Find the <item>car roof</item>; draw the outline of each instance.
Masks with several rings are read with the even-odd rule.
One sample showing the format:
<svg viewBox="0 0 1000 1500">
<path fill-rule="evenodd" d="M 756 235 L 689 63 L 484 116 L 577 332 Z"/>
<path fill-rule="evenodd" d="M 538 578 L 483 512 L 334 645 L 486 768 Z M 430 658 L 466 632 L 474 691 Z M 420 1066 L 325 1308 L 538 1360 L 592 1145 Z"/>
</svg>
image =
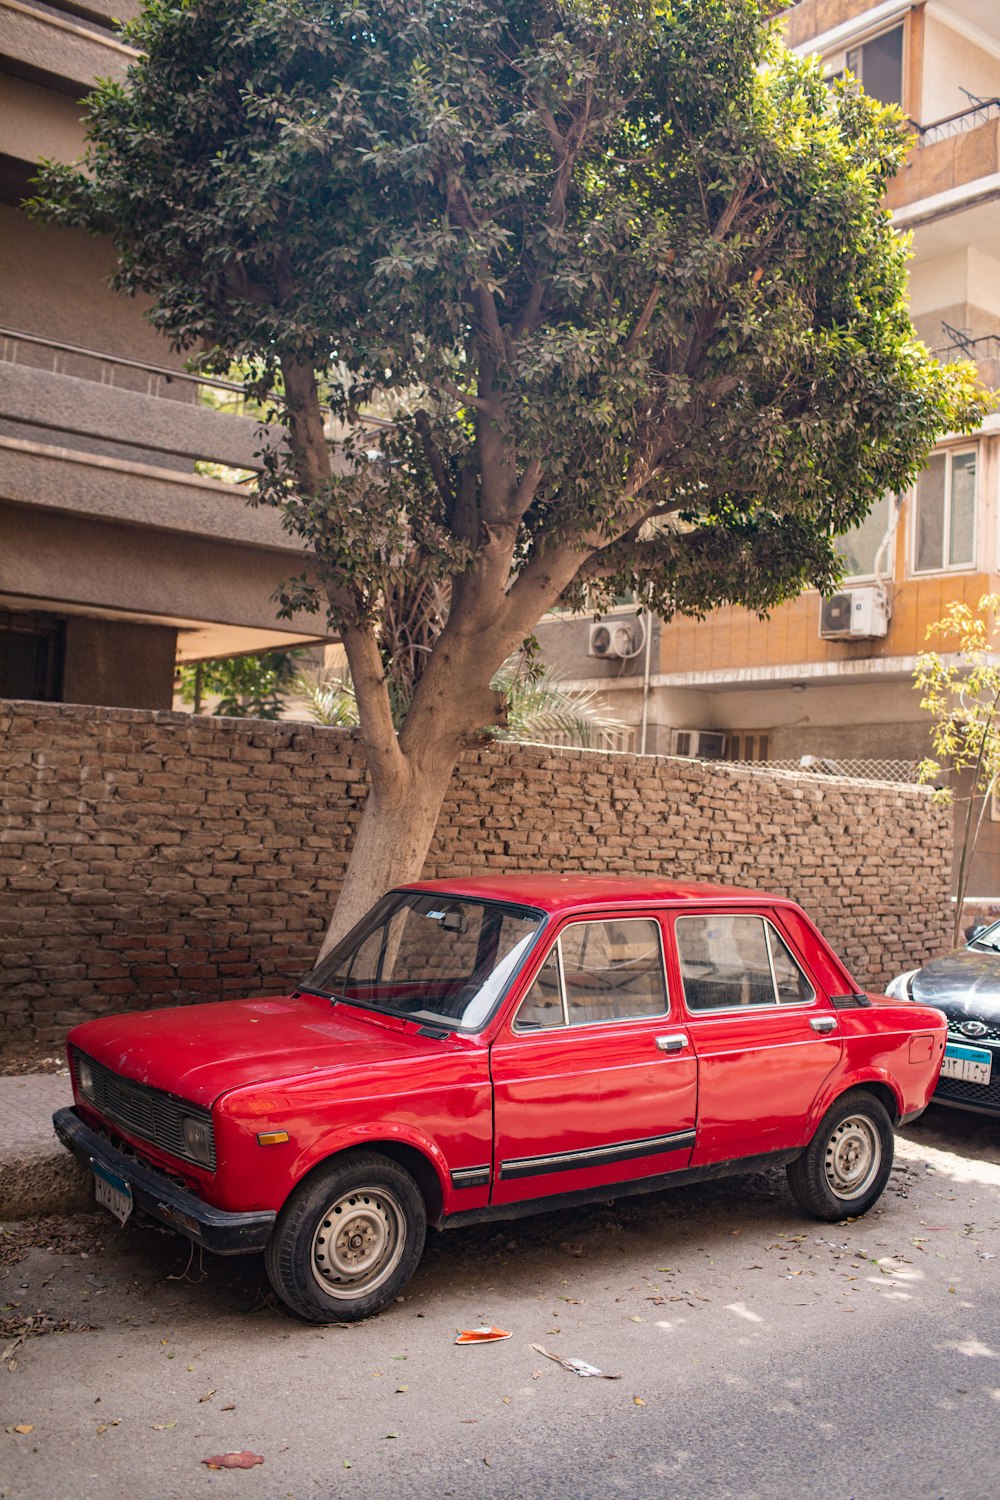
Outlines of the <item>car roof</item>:
<svg viewBox="0 0 1000 1500">
<path fill-rule="evenodd" d="M 433 880 L 409 883 L 400 889 L 446 893 L 450 895 L 527 905 L 548 912 L 557 912 L 585 907 L 707 902 L 746 903 L 786 903 L 789 899 L 746 888 L 699 882 L 681 882 L 658 876 L 641 877 L 585 873 L 522 873 Z"/>
</svg>

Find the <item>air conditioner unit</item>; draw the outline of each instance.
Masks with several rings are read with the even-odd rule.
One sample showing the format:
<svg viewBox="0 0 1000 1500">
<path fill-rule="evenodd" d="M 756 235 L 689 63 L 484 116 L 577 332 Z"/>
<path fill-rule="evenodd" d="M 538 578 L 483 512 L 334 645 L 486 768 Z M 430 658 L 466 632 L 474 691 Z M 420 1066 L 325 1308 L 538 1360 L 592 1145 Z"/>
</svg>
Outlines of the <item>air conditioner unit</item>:
<svg viewBox="0 0 1000 1500">
<path fill-rule="evenodd" d="M 631 623 L 619 621 L 592 623 L 589 629 L 588 652 L 590 656 L 604 658 L 628 658 L 635 654 L 637 643 L 635 629 Z"/>
<path fill-rule="evenodd" d="M 888 614 L 886 597 L 882 590 L 874 587 L 862 587 L 843 591 L 821 601 L 820 637 L 825 639 L 838 640 L 851 640 L 881 638 L 886 636 L 888 627 Z"/>
<path fill-rule="evenodd" d="M 674 729 L 671 735 L 671 753 L 679 757 L 715 760 L 723 758 L 725 750 L 725 733 L 715 731 Z"/>
</svg>

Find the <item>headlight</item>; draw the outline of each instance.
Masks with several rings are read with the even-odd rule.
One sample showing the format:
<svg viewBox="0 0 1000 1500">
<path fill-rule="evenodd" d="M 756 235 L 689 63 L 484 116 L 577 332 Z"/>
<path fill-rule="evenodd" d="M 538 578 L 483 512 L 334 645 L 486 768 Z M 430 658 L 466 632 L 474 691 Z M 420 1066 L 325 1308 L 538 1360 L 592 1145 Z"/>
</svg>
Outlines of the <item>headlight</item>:
<svg viewBox="0 0 1000 1500">
<path fill-rule="evenodd" d="M 912 1000 L 911 980 L 920 971 L 916 969 L 899 975 L 892 979 L 883 993 L 893 998 L 901 1000 Z"/>
<path fill-rule="evenodd" d="M 193 1160 L 205 1165 L 211 1165 L 212 1157 L 212 1127 L 210 1122 L 203 1119 L 184 1115 L 182 1123 L 182 1134 L 186 1154 Z"/>
<path fill-rule="evenodd" d="M 90 1099 L 94 1098 L 94 1082 L 93 1071 L 90 1061 L 78 1053 L 75 1058 L 77 1083 L 80 1093 Z"/>
</svg>

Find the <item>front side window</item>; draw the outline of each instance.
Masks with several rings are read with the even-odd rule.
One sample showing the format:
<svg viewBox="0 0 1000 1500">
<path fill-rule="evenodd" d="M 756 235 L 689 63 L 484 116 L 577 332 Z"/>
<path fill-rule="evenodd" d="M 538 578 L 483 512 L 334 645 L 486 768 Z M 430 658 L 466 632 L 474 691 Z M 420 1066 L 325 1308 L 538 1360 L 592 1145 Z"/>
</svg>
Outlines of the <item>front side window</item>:
<svg viewBox="0 0 1000 1500">
<path fill-rule="evenodd" d="M 659 924 L 653 919 L 629 919 L 573 923 L 563 931 L 547 956 L 515 1019 L 515 1030 L 524 1031 L 662 1015 L 669 1009 Z"/>
<path fill-rule="evenodd" d="M 977 474 L 976 451 L 934 454 L 917 480 L 915 506 L 915 572 L 933 571 L 972 566 L 975 555 L 975 523 Z"/>
<path fill-rule="evenodd" d="M 478 1029 L 489 1019 L 539 931 L 543 920 L 539 912 L 500 903 L 475 901 L 444 894 L 406 891 L 390 893 L 338 944 L 302 982 L 300 989 L 346 1003 L 461 1029 Z"/>
<path fill-rule="evenodd" d="M 677 918 L 675 930 L 686 1004 L 691 1011 L 726 1010 L 752 1006 L 807 1003 L 815 998 L 815 991 L 774 926 L 760 915 L 713 914 Z"/>
</svg>

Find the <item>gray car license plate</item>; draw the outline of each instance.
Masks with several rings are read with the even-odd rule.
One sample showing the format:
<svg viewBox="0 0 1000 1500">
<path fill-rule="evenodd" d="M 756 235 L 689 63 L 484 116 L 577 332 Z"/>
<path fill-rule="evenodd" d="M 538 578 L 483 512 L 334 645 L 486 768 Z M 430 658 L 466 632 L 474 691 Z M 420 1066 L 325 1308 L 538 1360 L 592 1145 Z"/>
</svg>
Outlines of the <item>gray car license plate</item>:
<svg viewBox="0 0 1000 1500">
<path fill-rule="evenodd" d="M 134 1205 L 132 1191 L 129 1183 L 123 1178 L 92 1159 L 91 1164 L 95 1180 L 95 1193 L 96 1201 L 106 1207 L 120 1223 L 123 1225 L 133 1210 Z"/>
</svg>

